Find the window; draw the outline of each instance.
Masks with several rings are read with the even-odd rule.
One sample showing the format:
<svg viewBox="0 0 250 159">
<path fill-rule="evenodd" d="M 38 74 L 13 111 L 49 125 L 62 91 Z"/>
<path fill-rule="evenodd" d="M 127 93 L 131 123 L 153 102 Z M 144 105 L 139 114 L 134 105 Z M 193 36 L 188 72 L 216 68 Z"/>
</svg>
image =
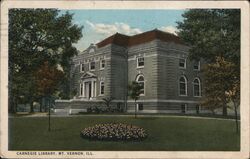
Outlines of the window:
<svg viewBox="0 0 250 159">
<path fill-rule="evenodd" d="M 140 85 L 142 86 L 142 90 L 140 91 L 143 92 L 139 95 L 145 95 L 145 87 L 144 76 L 142 75 L 138 75 L 136 79 L 136 82 Z"/>
<path fill-rule="evenodd" d="M 100 69 L 104 69 L 105 67 L 105 60 L 101 60 L 100 63 Z"/>
<path fill-rule="evenodd" d="M 100 95 L 104 95 L 104 82 L 102 80 L 100 83 Z"/>
<path fill-rule="evenodd" d="M 179 59 L 179 67 L 182 68 L 186 68 L 186 59 Z"/>
<path fill-rule="evenodd" d="M 196 108 L 196 113 L 199 114 L 200 112 L 200 107 L 197 103 Z"/>
<path fill-rule="evenodd" d="M 84 72 L 84 64 L 81 64 L 80 67 L 80 71 L 83 72 Z"/>
<path fill-rule="evenodd" d="M 144 67 L 144 57 L 137 57 L 137 68 L 141 68 Z"/>
<path fill-rule="evenodd" d="M 201 89 L 200 82 L 199 78 L 195 78 L 193 82 L 193 89 L 194 93 L 193 91 L 195 97 L 200 97 L 201 95 Z"/>
<path fill-rule="evenodd" d="M 138 110 L 143 110 L 143 103 L 139 103 L 138 106 Z"/>
<path fill-rule="evenodd" d="M 92 47 L 89 51 L 89 53 L 94 53 L 95 51 L 94 47 L 93 49 Z"/>
<path fill-rule="evenodd" d="M 186 113 L 187 109 L 187 104 L 181 104 L 181 111 L 182 113 Z"/>
<path fill-rule="evenodd" d="M 182 96 L 186 96 L 187 94 L 187 80 L 183 75 L 179 80 L 179 94 Z"/>
<path fill-rule="evenodd" d="M 95 62 L 93 61 L 91 62 L 90 63 L 90 70 L 95 70 Z"/>
<path fill-rule="evenodd" d="M 195 61 L 194 64 L 193 68 L 195 69 L 193 70 L 200 70 L 200 61 Z"/>
</svg>

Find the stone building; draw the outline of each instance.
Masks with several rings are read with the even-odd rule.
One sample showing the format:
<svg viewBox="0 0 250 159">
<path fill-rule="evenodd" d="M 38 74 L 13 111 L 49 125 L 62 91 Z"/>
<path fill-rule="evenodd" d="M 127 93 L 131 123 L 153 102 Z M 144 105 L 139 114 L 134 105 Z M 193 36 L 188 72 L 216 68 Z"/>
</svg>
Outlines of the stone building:
<svg viewBox="0 0 250 159">
<path fill-rule="evenodd" d="M 84 51 L 72 59 L 71 72 L 71 92 L 75 92 L 75 97 L 70 100 L 56 100 L 56 112 L 67 111 L 74 113 L 81 111 L 85 112 L 88 107 L 103 106 L 103 102 L 102 98 L 110 97 L 114 98 L 112 105 L 121 107 L 127 112 L 134 112 L 135 108 L 134 101 L 127 96 L 128 92 L 128 86 L 132 81 L 136 81 L 144 87 L 143 92 L 140 96 L 137 106 L 138 113 L 200 113 L 199 101 L 202 95 L 202 76 L 200 70 L 203 61 L 191 61 L 187 59 L 189 48 L 183 44 L 178 36 L 155 29 L 151 31 L 146 32 L 132 36 L 128 36 L 117 33 L 96 44 L 92 44 Z"/>
</svg>

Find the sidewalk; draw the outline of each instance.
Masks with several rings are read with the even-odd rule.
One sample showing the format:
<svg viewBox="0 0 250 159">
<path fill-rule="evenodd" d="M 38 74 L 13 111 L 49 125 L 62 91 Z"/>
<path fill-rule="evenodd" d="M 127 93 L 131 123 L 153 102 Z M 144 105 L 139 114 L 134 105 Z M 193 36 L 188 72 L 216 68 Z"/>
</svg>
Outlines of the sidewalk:
<svg viewBox="0 0 250 159">
<path fill-rule="evenodd" d="M 199 119 L 207 119 L 222 120 L 235 121 L 235 119 L 224 118 L 212 117 L 193 116 L 185 115 L 176 115 L 168 114 L 164 115 L 150 114 L 137 114 L 137 118 L 143 117 L 144 118 L 150 117 L 157 118 L 182 118 Z M 60 114 L 51 114 L 51 117 L 134 117 L 134 114 L 90 114 L 78 115 Z M 10 118 L 19 117 L 48 117 L 48 113 L 33 113 L 35 114 L 30 114 L 19 116 L 9 116 Z"/>
</svg>

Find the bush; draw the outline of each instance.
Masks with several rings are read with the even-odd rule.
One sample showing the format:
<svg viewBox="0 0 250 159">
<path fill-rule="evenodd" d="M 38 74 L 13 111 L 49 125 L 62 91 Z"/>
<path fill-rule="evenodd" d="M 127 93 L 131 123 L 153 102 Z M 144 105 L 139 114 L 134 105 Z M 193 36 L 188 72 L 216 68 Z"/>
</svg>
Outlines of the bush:
<svg viewBox="0 0 250 159">
<path fill-rule="evenodd" d="M 147 136 L 147 134 L 145 130 L 144 129 L 137 126 L 119 123 L 109 123 L 105 124 L 98 124 L 94 126 L 86 128 L 81 131 L 81 135 L 84 139 L 85 138 L 92 140 L 127 140 L 132 141 L 130 140 L 139 141 L 145 139 Z"/>
<path fill-rule="evenodd" d="M 91 107 L 88 107 L 87 109 L 87 113 L 92 113 L 93 111 Z"/>
</svg>

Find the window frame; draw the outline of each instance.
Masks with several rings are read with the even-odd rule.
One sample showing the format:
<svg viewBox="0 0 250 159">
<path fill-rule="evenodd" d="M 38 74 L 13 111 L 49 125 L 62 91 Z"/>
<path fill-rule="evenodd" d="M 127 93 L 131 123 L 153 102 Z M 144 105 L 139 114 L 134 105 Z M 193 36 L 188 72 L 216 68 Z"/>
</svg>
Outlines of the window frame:
<svg viewBox="0 0 250 159">
<path fill-rule="evenodd" d="M 200 61 L 195 61 L 193 66 L 193 70 L 198 71 L 200 71 Z M 198 68 L 196 69 L 195 67 L 195 65 L 196 67 L 195 62 L 198 62 Z"/>
<path fill-rule="evenodd" d="M 144 104 L 142 103 L 137 103 L 137 110 L 139 111 L 143 111 L 144 109 Z M 141 108 L 143 109 L 140 109 Z"/>
<path fill-rule="evenodd" d="M 85 72 L 84 63 L 81 63 L 80 66 L 80 72 Z"/>
<path fill-rule="evenodd" d="M 105 88 L 104 81 L 100 81 L 100 85 L 99 96 L 104 96 L 105 92 Z M 103 87 L 103 94 L 102 91 L 102 85 Z"/>
<path fill-rule="evenodd" d="M 181 113 L 186 114 L 188 110 L 188 106 L 185 102 L 184 104 L 181 104 Z M 184 110 L 183 108 L 184 106 Z"/>
<path fill-rule="evenodd" d="M 89 64 L 89 69 L 90 71 L 94 71 L 95 69 L 95 61 L 91 61 Z M 91 69 L 91 64 L 94 63 L 94 69 Z"/>
<path fill-rule="evenodd" d="M 142 56 L 138 56 L 137 59 L 137 68 L 144 68 L 145 64 L 145 58 Z M 139 66 L 139 59 L 143 59 L 143 65 L 141 66 Z"/>
<path fill-rule="evenodd" d="M 146 92 L 146 88 L 145 90 L 146 86 L 145 82 L 146 84 L 144 75 L 140 74 L 138 76 L 137 74 L 136 81 L 138 84 L 143 83 L 143 89 L 143 93 L 140 94 L 140 96 L 145 96 Z M 142 81 L 138 81 L 140 77 L 143 77 L 143 82 Z"/>
<path fill-rule="evenodd" d="M 187 65 L 187 63 L 186 65 L 187 61 L 186 58 L 179 58 L 179 68 L 184 69 L 186 69 Z M 184 67 L 180 66 L 181 60 L 184 60 L 184 66 L 182 66 Z"/>
<path fill-rule="evenodd" d="M 178 81 L 179 86 L 178 93 L 179 91 L 179 96 L 187 96 L 188 92 L 187 85 L 188 82 L 186 77 L 185 76 L 181 76 Z M 185 87 L 185 94 L 181 94 L 181 80 L 180 82 L 181 78 L 184 78 L 185 82 L 184 81 Z"/>
<path fill-rule="evenodd" d="M 101 59 L 100 62 L 100 70 L 104 70 L 105 69 L 105 65 L 106 63 L 105 59 Z M 102 65 L 103 63 L 104 65 L 104 67 L 102 67 Z M 104 63 L 103 62 L 104 60 Z"/>
<path fill-rule="evenodd" d="M 201 86 L 201 82 L 199 78 L 197 76 L 196 79 L 195 77 L 192 83 L 193 85 L 193 96 L 196 97 L 202 97 Z M 195 95 L 195 85 L 197 85 L 197 83 L 193 82 L 196 80 L 198 80 L 199 91 L 199 95 L 197 95 L 199 96 Z"/>
<path fill-rule="evenodd" d="M 84 92 L 83 87 L 83 83 L 80 83 L 79 96 L 79 97 L 83 97 L 83 90 Z"/>
</svg>

